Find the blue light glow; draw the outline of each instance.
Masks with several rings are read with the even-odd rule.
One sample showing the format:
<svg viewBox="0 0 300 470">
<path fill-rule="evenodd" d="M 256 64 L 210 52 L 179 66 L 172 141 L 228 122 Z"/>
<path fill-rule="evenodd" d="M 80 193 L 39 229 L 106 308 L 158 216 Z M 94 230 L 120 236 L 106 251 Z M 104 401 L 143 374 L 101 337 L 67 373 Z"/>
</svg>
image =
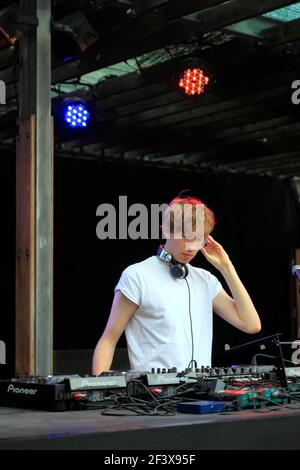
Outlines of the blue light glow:
<svg viewBox="0 0 300 470">
<path fill-rule="evenodd" d="M 65 107 L 64 112 L 64 119 L 67 125 L 72 128 L 78 128 L 87 127 L 89 116 L 90 118 L 90 113 L 82 103 L 78 104 L 79 103 L 75 103 L 73 104 L 69 104 Z"/>
</svg>

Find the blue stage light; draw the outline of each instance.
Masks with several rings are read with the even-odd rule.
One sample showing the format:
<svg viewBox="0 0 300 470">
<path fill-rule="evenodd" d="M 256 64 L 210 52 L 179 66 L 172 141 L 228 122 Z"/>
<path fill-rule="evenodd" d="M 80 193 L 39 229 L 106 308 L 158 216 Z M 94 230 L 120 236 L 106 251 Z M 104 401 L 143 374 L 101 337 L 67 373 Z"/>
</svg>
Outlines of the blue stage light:
<svg viewBox="0 0 300 470">
<path fill-rule="evenodd" d="M 71 128 L 75 129 L 76 128 L 86 128 L 88 125 L 90 114 L 87 108 L 83 103 L 74 102 L 70 102 L 64 106 L 63 111 L 63 115 L 65 123 Z"/>
</svg>

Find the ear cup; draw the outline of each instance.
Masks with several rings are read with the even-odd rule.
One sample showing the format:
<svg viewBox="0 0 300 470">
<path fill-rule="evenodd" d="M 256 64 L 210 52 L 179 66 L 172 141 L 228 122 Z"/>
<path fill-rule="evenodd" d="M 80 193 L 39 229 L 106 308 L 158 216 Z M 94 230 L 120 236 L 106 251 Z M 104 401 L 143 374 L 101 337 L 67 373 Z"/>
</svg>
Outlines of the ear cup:
<svg viewBox="0 0 300 470">
<path fill-rule="evenodd" d="M 163 245 L 160 245 L 157 252 L 157 256 L 160 260 L 169 264 L 170 266 L 170 270 L 173 277 L 179 279 L 183 279 L 187 277 L 189 271 L 187 266 L 186 264 L 182 264 L 173 259 L 172 255 L 165 250 Z"/>
<path fill-rule="evenodd" d="M 187 266 L 185 264 L 181 264 L 176 262 L 177 263 L 171 263 L 170 269 L 171 273 L 174 277 L 179 279 L 183 279 L 187 277 L 189 271 Z"/>
</svg>

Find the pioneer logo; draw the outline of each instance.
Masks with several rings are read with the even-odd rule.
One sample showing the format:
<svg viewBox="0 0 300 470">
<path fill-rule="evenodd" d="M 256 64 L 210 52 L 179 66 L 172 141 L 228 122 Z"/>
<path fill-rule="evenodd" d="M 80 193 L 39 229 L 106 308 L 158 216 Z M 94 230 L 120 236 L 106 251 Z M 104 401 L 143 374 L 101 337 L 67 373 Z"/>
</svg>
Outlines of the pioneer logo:
<svg viewBox="0 0 300 470">
<path fill-rule="evenodd" d="M 115 386 L 117 381 L 109 379 L 105 380 L 102 379 L 98 381 L 83 380 L 81 383 L 81 387 L 87 387 L 85 388 L 92 387 L 98 387 L 100 388 L 102 386 Z"/>
<path fill-rule="evenodd" d="M 177 381 L 179 382 L 178 378 L 177 378 L 172 375 L 171 377 L 163 375 L 159 375 L 157 378 L 157 383 L 168 384 L 173 384 L 177 382 Z"/>
<path fill-rule="evenodd" d="M 11 393 L 21 395 L 35 395 L 38 390 L 37 389 L 27 388 L 23 388 L 16 387 L 12 384 L 9 384 L 8 388 L 7 389 L 7 393 Z"/>
</svg>

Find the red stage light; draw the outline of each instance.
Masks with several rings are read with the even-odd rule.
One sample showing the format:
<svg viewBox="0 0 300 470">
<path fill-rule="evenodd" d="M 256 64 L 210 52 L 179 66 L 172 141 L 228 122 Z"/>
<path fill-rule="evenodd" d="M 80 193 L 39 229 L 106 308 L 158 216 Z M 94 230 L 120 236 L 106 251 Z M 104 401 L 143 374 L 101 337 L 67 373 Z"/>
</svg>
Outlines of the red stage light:
<svg viewBox="0 0 300 470">
<path fill-rule="evenodd" d="M 178 81 L 178 85 L 186 95 L 191 96 L 199 95 L 205 92 L 205 86 L 209 84 L 210 79 L 201 68 L 195 68 L 188 68 L 183 71 Z"/>
</svg>

